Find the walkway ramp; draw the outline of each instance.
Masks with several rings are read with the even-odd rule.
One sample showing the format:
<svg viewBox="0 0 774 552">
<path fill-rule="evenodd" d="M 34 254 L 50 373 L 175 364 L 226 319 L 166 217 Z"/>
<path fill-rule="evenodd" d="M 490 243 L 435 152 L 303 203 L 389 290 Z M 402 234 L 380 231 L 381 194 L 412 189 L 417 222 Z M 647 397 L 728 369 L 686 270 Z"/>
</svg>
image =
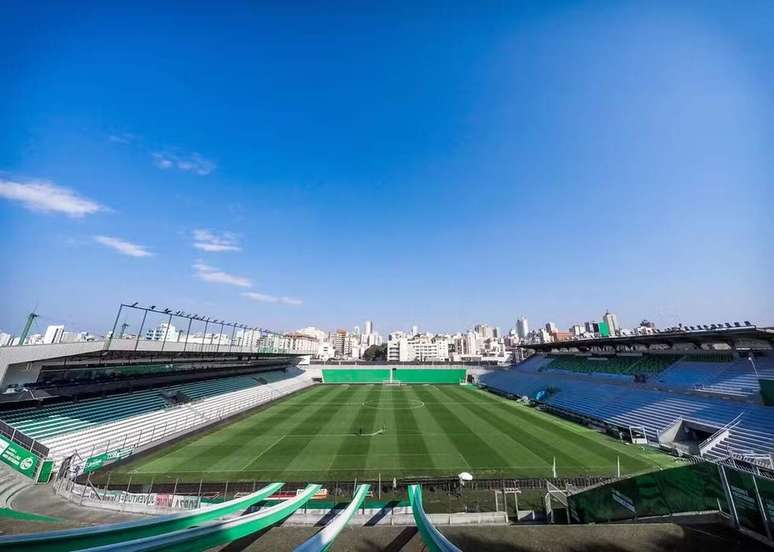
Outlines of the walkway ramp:
<svg viewBox="0 0 774 552">
<path fill-rule="evenodd" d="M 366 484 L 361 484 L 357 489 L 350 504 L 332 520 L 319 532 L 311 538 L 296 548 L 294 552 L 326 552 L 330 547 L 337 536 L 361 506 L 367 495 L 370 489 L 370 485 Z"/>
<path fill-rule="evenodd" d="M 422 505 L 422 494 L 420 485 L 410 485 L 408 490 L 409 498 L 412 509 L 415 522 L 428 549 L 433 552 L 463 552 L 453 544 L 445 537 L 434 526 L 425 512 Z"/>
<path fill-rule="evenodd" d="M 128 522 L 91 527 L 14 536 L 0 537 L 0 550 L 7 550 L 17 552 L 29 551 L 42 552 L 64 552 L 105 545 L 109 545 L 146 537 L 152 537 L 195 526 L 245 509 L 270 496 L 282 487 L 284 483 L 278 482 L 269 485 L 251 494 L 220 504 L 202 507 L 188 512 L 155 517 Z"/>
<path fill-rule="evenodd" d="M 265 529 L 286 518 L 310 500 L 322 487 L 318 484 L 311 484 L 295 497 L 254 513 L 227 520 L 212 521 L 200 526 L 187 528 L 160 535 L 142 538 L 131 541 L 85 549 L 89 552 L 146 552 L 153 551 L 176 552 L 199 552 L 234 541 Z"/>
</svg>

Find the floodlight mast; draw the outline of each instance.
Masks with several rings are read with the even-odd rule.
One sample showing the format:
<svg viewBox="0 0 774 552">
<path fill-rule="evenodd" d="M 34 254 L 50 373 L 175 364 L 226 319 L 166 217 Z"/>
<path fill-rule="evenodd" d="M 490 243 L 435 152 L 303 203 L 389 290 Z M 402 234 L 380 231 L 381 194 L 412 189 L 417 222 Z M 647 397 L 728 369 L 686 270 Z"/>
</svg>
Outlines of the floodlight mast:
<svg viewBox="0 0 774 552">
<path fill-rule="evenodd" d="M 247 341 L 246 334 L 250 333 L 249 347 L 253 349 L 253 342 L 257 339 L 256 348 L 260 349 L 260 344 L 262 340 L 273 343 L 278 338 L 285 339 L 285 335 L 265 329 L 248 326 L 237 322 L 226 322 L 222 319 L 218 319 L 187 313 L 181 310 L 173 310 L 169 308 L 157 309 L 155 305 L 145 307 L 139 305 L 139 301 L 130 304 L 120 303 L 113 327 L 105 347 L 109 350 L 124 308 L 143 311 L 142 320 L 135 338 L 134 350 L 138 351 L 140 339 L 143 333 L 149 312 L 164 314 L 168 316 L 161 348 L 163 352 L 169 334 L 169 330 L 173 318 L 183 318 L 188 320 L 186 335 L 183 351 L 186 351 L 190 336 L 193 321 L 205 321 L 201 345 L 199 351 L 203 352 L 205 348 L 208 328 L 210 323 L 221 325 L 217 344 L 214 343 L 214 333 L 210 338 L 210 345 L 216 344 L 215 351 L 218 352 L 224 335 L 223 331 L 227 326 L 232 328 L 229 351 L 233 350 L 237 327 L 241 330 L 240 347 L 244 347 Z M 125 323 L 119 337 L 123 337 L 124 329 L 130 325 Z"/>
</svg>

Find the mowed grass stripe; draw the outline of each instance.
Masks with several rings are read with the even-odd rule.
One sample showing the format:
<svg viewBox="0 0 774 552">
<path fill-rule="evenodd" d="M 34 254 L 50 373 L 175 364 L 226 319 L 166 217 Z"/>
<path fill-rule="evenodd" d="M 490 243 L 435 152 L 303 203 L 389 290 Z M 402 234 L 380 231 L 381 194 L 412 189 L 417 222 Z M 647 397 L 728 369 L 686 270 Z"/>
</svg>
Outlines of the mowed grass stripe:
<svg viewBox="0 0 774 552">
<path fill-rule="evenodd" d="M 430 405 L 424 400 L 428 396 L 420 393 L 421 389 L 427 389 L 427 386 L 414 386 L 406 388 L 409 398 L 415 401 L 421 401 L 425 406 L 414 411 L 419 424 L 419 430 L 425 439 L 431 456 L 435 465 L 444 469 L 447 474 L 450 469 L 455 473 L 465 470 L 469 471 L 473 468 L 467 463 L 452 440 L 439 424 L 430 412 L 430 408 L 437 408 L 437 402 Z M 461 435 L 465 436 L 468 432 L 462 432 Z"/>
<path fill-rule="evenodd" d="M 580 451 L 580 461 L 569 453 L 567 443 L 556 440 L 556 435 L 538 431 L 514 416 L 503 416 L 491 408 L 491 404 L 466 402 L 459 406 L 468 411 L 470 415 L 488 423 L 495 425 L 503 431 L 503 437 L 523 449 L 546 465 L 551 467 L 554 456 L 560 464 L 565 466 L 569 465 L 576 466 L 589 452 L 585 450 Z M 443 389 L 440 391 L 453 401 L 457 395 L 456 390 Z"/>
<path fill-rule="evenodd" d="M 430 454 L 424 437 L 421 433 L 411 402 L 405 391 L 409 388 L 394 388 L 389 392 L 395 396 L 390 397 L 394 404 L 393 413 L 394 425 L 398 438 L 399 465 L 409 473 L 416 474 L 411 470 L 433 468 L 435 465 Z M 399 389 L 398 393 L 392 392 Z"/>
<path fill-rule="evenodd" d="M 263 449 L 256 450 L 256 446 L 266 445 L 265 438 L 267 434 L 279 437 L 282 433 L 271 432 L 265 431 L 270 428 L 274 430 L 280 425 L 287 425 L 297 419 L 301 419 L 296 425 L 302 425 L 316 410 L 312 412 L 301 410 L 288 410 L 282 402 L 275 406 L 276 410 L 261 411 L 250 417 L 243 419 L 215 434 L 203 436 L 201 442 L 209 445 L 202 449 L 193 451 L 190 457 L 181 459 L 168 469 L 173 472 L 177 470 L 183 471 L 190 470 L 192 465 L 198 465 L 203 472 L 213 471 L 217 473 L 226 464 L 234 470 L 242 468 L 249 459 L 259 454 Z M 346 389 L 340 389 L 337 396 L 346 394 Z M 194 445 L 193 449 L 201 448 Z M 231 454 L 224 454 L 229 450 Z"/>
<path fill-rule="evenodd" d="M 522 470 L 532 476 L 544 476 L 551 465 L 552 457 L 533 445 L 529 445 L 521 439 L 516 438 L 512 433 L 515 429 L 488 417 L 475 415 L 473 411 L 463 412 L 473 406 L 479 406 L 478 402 L 467 401 L 460 404 L 455 401 L 453 397 L 448 397 L 447 392 L 448 385 L 433 389 L 433 393 L 438 397 L 444 397 L 444 402 L 450 402 L 461 412 L 461 416 L 468 420 L 471 426 L 475 425 L 477 435 L 483 438 L 485 434 L 489 440 L 497 443 L 497 450 L 510 460 L 506 472 L 512 472 L 516 470 Z"/>
<path fill-rule="evenodd" d="M 210 471 L 219 471 L 212 468 L 218 465 L 229 464 L 233 461 L 238 463 L 249 449 L 245 445 L 253 441 L 260 441 L 263 435 L 259 428 L 261 423 L 273 426 L 275 422 L 303 415 L 303 410 L 290 413 L 285 409 L 287 399 L 281 401 L 267 409 L 261 410 L 224 427 L 216 428 L 209 432 L 188 437 L 167 449 L 161 449 L 157 452 L 143 458 L 137 462 L 137 471 L 150 473 L 157 472 L 171 473 L 190 471 L 192 466 L 200 466 L 204 475 Z M 308 396 L 320 394 L 320 388 L 314 388 L 301 393 Z M 229 450 L 234 452 L 229 455 L 223 453 Z M 126 465 L 127 469 L 132 467 L 135 463 Z M 240 447 L 233 447 L 236 442 L 240 443 Z M 290 400 L 298 398 L 294 395 Z"/>
<path fill-rule="evenodd" d="M 290 438 L 286 438 L 260 459 L 260 465 L 267 464 L 269 469 L 275 469 L 284 465 L 283 473 L 292 474 L 295 467 L 302 468 L 310 464 L 315 464 L 321 468 L 330 462 L 325 459 L 326 449 L 342 437 L 334 438 L 326 436 L 309 438 L 305 437 L 292 438 L 293 433 L 306 434 L 325 433 L 334 433 L 336 426 L 342 424 L 338 417 L 341 412 L 353 408 L 345 403 L 340 402 L 341 394 L 331 397 L 330 405 L 320 407 L 289 433 Z M 344 391 L 353 402 L 361 401 L 367 391 L 361 387 Z"/>
<path fill-rule="evenodd" d="M 449 476 L 466 470 L 478 476 L 541 477 L 550 475 L 552 457 L 556 454 L 559 476 L 569 476 L 592 473 L 612 473 L 617 455 L 621 456 L 621 470 L 650 468 L 675 463 L 670 457 L 622 443 L 568 421 L 469 387 L 420 385 L 394 387 L 378 385 L 320 385 L 278 401 L 235 422 L 189 438 L 134 461 L 114 467 L 111 482 L 126 483 L 131 472 L 135 483 L 177 479 L 185 482 L 255 480 L 317 481 L 384 477 Z M 384 427 L 387 433 L 370 437 L 353 436 L 361 427 L 366 434 Z M 92 479 L 104 483 L 106 474 L 98 473 Z M 554 453 L 554 448 L 573 458 Z"/>
<path fill-rule="evenodd" d="M 506 469 L 510 462 L 498 451 L 477 435 L 475 429 L 470 427 L 455 411 L 458 407 L 454 405 L 448 406 L 440 401 L 427 410 L 438 424 L 451 434 L 451 440 L 459 453 L 470 466 L 501 466 Z M 417 392 L 420 397 L 432 397 L 432 393 L 425 388 L 421 388 Z M 466 435 L 456 433 L 463 427 L 470 432 Z"/>
<path fill-rule="evenodd" d="M 482 394 L 490 400 L 487 406 L 498 409 L 503 415 L 514 414 L 520 417 L 524 422 L 526 427 L 534 427 L 554 435 L 554 439 L 558 438 L 569 443 L 579 453 L 585 453 L 588 457 L 588 465 L 601 465 L 606 462 L 614 462 L 616 456 L 621 456 L 622 461 L 630 461 L 641 469 L 651 465 L 638 449 L 616 441 L 609 437 L 574 423 L 537 410 L 529 409 L 520 405 L 515 405 L 499 397 L 490 395 L 480 390 L 460 389 L 465 393 Z M 596 460 L 603 461 L 597 464 Z"/>
<path fill-rule="evenodd" d="M 331 464 L 331 468 L 340 468 L 349 467 L 356 472 L 367 467 L 371 444 L 376 437 L 353 436 L 343 438 Z M 350 426 L 350 433 L 358 434 L 362 429 L 363 433 L 373 433 L 379 429 L 374 425 L 383 393 L 383 385 L 373 385 L 369 391 L 364 402 L 377 407 L 362 405 L 356 409 L 353 420 Z"/>
<path fill-rule="evenodd" d="M 558 471 L 570 469 L 571 473 L 611 473 L 616 464 L 616 456 L 622 456 L 622 466 L 628 459 L 635 460 L 633 468 L 645 469 L 648 463 L 630 455 L 628 451 L 611 447 L 604 443 L 589 439 L 592 435 L 581 436 L 557 420 L 549 418 L 547 414 L 522 408 L 517 405 L 509 404 L 494 396 L 486 396 L 490 400 L 479 403 L 465 401 L 462 405 L 476 415 L 485 419 L 495 419 L 500 426 L 508 429 L 508 437 L 516 438 L 530 448 L 544 451 L 557 459 Z M 478 391 L 467 389 L 445 389 L 445 394 L 454 400 Z"/>
</svg>

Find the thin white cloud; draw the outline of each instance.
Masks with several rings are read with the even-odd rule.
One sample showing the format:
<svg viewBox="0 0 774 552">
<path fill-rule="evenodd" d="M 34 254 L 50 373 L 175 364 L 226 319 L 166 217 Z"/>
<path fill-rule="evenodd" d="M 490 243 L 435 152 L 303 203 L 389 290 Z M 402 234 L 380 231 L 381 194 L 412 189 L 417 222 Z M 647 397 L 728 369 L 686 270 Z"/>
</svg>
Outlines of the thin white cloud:
<svg viewBox="0 0 774 552">
<path fill-rule="evenodd" d="M 303 304 L 303 301 L 299 299 L 283 296 L 275 296 L 254 292 L 243 292 L 242 295 L 255 301 L 270 303 L 277 303 L 296 306 Z"/>
<path fill-rule="evenodd" d="M 121 133 L 117 134 L 112 134 L 108 136 L 108 141 L 112 143 L 120 144 L 125 145 L 129 144 L 135 141 L 137 137 L 135 135 L 128 133 Z"/>
<path fill-rule="evenodd" d="M 215 170 L 216 166 L 214 162 L 203 157 L 197 153 L 189 155 L 179 155 L 175 153 L 167 152 L 155 152 L 151 154 L 155 165 L 159 168 L 165 170 L 175 168 L 179 170 L 203 176 L 211 173 Z"/>
<path fill-rule="evenodd" d="M 146 247 L 123 240 L 119 238 L 99 235 L 94 237 L 95 241 L 124 255 L 135 257 L 146 257 L 154 255 Z"/>
<path fill-rule="evenodd" d="M 242 250 L 238 243 L 235 235 L 227 232 L 218 234 L 205 229 L 198 229 L 193 232 L 194 241 L 193 246 L 198 249 L 208 252 L 237 252 Z"/>
<path fill-rule="evenodd" d="M 240 276 L 229 274 L 209 265 L 197 261 L 193 266 L 195 272 L 195 276 L 202 280 L 212 283 L 219 283 L 248 288 L 252 286 L 252 282 L 248 278 Z"/>
<path fill-rule="evenodd" d="M 0 179 L 0 197 L 21 203 L 24 207 L 32 211 L 47 213 L 61 213 L 74 218 L 79 218 L 102 211 L 108 211 L 108 208 L 94 201 L 79 195 L 74 191 L 47 181 L 33 181 L 26 183 Z"/>
</svg>

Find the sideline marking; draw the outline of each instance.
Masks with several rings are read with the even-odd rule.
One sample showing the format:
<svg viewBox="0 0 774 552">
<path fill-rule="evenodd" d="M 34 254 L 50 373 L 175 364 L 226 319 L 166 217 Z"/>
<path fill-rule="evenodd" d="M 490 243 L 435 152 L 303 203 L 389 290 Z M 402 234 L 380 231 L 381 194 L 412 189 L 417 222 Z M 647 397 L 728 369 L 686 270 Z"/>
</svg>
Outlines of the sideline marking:
<svg viewBox="0 0 774 552">
<path fill-rule="evenodd" d="M 272 444 L 250 460 L 250 461 L 237 471 L 243 471 L 254 462 L 264 454 L 268 451 L 275 446 L 287 436 L 287 434 L 284 434 L 278 439 L 272 443 Z"/>
</svg>

